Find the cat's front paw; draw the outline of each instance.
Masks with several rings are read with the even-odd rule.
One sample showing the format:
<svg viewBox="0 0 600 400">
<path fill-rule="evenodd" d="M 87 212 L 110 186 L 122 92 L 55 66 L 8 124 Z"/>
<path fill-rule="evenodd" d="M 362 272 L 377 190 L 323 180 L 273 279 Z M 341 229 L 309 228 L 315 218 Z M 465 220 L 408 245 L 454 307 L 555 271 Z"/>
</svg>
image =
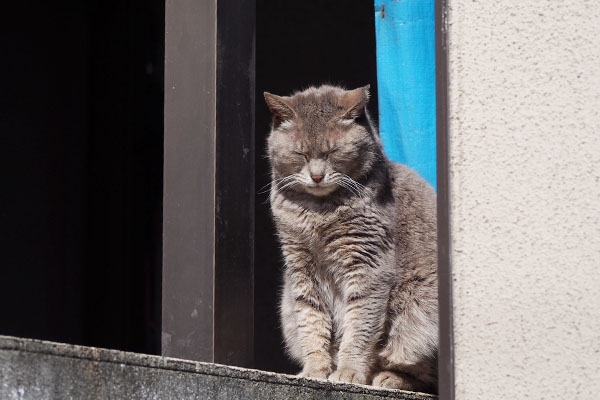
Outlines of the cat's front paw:
<svg viewBox="0 0 600 400">
<path fill-rule="evenodd" d="M 340 368 L 332 373 L 327 380 L 334 382 L 350 383 L 361 384 L 367 384 L 367 378 L 366 374 L 354 369 L 350 368 Z"/>
<path fill-rule="evenodd" d="M 330 372 L 330 370 L 328 369 L 310 368 L 305 368 L 302 372 L 297 375 L 301 377 L 326 380 Z"/>
</svg>

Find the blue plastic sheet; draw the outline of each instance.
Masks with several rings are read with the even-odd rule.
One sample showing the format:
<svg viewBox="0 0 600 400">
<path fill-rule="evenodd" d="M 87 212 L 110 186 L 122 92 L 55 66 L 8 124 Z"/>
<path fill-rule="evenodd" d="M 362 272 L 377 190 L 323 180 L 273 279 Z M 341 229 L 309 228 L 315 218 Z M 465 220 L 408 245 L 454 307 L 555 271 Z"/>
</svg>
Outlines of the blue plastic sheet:
<svg viewBox="0 0 600 400">
<path fill-rule="evenodd" d="M 435 33 L 434 0 L 375 0 L 375 12 L 379 113 L 379 127 L 384 149 L 390 159 L 406 164 L 415 170 L 436 189 L 436 122 L 435 81 Z"/>
</svg>

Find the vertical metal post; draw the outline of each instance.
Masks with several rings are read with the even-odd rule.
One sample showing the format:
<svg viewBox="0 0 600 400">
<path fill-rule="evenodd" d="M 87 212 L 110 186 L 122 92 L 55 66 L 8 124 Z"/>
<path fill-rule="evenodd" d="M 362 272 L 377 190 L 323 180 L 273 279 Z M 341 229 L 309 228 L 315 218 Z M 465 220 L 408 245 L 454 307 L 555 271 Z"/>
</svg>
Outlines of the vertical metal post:
<svg viewBox="0 0 600 400">
<path fill-rule="evenodd" d="M 165 59 L 165 109 L 163 259 L 163 318 L 162 355 L 242 366 L 253 366 L 254 294 L 254 59 L 255 0 L 172 1 L 166 3 Z"/>
<path fill-rule="evenodd" d="M 256 7 L 255 0 L 219 0 L 217 12 L 217 91 L 216 114 L 216 187 L 215 254 L 214 362 L 250 367 L 254 365 L 254 192 L 255 94 L 255 23 Z"/>
<path fill-rule="evenodd" d="M 439 400 L 454 400 L 453 332 L 452 283 L 450 256 L 449 191 L 448 156 L 449 152 L 448 143 L 448 94 L 447 35 L 447 0 L 435 0 L 435 7 L 436 73 L 436 121 L 437 143 L 437 179 L 438 257 L 438 289 L 440 328 L 440 344 L 438 364 L 439 384 Z"/>
<path fill-rule="evenodd" d="M 216 1 L 167 0 L 165 12 L 165 92 L 164 151 L 163 238 L 162 354 L 167 356 L 207 361 L 213 361 L 214 255 L 215 164 L 216 86 Z"/>
</svg>

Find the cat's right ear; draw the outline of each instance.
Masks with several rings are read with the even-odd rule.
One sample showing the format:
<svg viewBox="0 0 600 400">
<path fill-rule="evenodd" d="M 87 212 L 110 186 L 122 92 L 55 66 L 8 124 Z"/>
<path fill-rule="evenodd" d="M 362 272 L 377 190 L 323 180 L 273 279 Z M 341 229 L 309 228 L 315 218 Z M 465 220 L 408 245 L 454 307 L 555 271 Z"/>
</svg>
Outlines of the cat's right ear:
<svg viewBox="0 0 600 400">
<path fill-rule="evenodd" d="M 275 128 L 280 125 L 284 121 L 293 119 L 295 117 L 295 113 L 290 104 L 289 103 L 289 97 L 284 97 L 278 96 L 264 91 L 265 100 L 267 104 L 273 115 L 273 127 Z"/>
<path fill-rule="evenodd" d="M 366 85 L 366 86 L 349 91 L 346 92 L 343 99 L 347 108 L 341 119 L 355 119 L 363 115 L 365 110 L 366 105 L 369 101 L 370 95 L 369 91 L 370 85 Z"/>
</svg>

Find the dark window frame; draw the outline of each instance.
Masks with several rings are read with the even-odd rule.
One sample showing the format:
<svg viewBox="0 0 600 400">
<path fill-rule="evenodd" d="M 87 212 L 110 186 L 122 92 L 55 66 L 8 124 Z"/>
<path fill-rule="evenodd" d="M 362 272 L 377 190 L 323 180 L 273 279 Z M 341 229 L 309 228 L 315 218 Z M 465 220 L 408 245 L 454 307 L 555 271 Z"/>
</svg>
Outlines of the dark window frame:
<svg viewBox="0 0 600 400">
<path fill-rule="evenodd" d="M 450 208 L 448 126 L 448 61 L 447 20 L 448 0 L 435 0 L 435 31 L 436 73 L 436 111 L 437 177 L 437 218 L 438 240 L 438 291 L 439 313 L 439 333 L 440 337 L 438 361 L 439 396 L 440 400 L 454 400 L 454 348 L 453 325 L 452 282 L 450 255 L 450 227 L 449 212 Z"/>
<path fill-rule="evenodd" d="M 199 2 L 187 0 L 166 3 L 165 60 L 165 135 L 163 251 L 162 355 L 242 366 L 253 366 L 253 282 L 254 260 L 253 248 L 254 166 L 254 65 L 256 0 Z M 440 316 L 439 399 L 454 400 L 451 268 L 450 257 L 447 102 L 448 80 L 446 30 L 447 0 L 435 0 L 438 209 L 438 260 Z M 236 118 L 229 117 L 234 104 L 237 110 Z M 236 159 L 235 165 L 226 161 Z M 230 133 L 247 132 L 242 135 Z"/>
<path fill-rule="evenodd" d="M 254 73 L 255 0 L 200 2 L 193 1 L 166 2 L 165 61 L 165 110 L 164 153 L 162 355 L 241 366 L 253 366 L 253 305 L 254 155 Z"/>
</svg>

